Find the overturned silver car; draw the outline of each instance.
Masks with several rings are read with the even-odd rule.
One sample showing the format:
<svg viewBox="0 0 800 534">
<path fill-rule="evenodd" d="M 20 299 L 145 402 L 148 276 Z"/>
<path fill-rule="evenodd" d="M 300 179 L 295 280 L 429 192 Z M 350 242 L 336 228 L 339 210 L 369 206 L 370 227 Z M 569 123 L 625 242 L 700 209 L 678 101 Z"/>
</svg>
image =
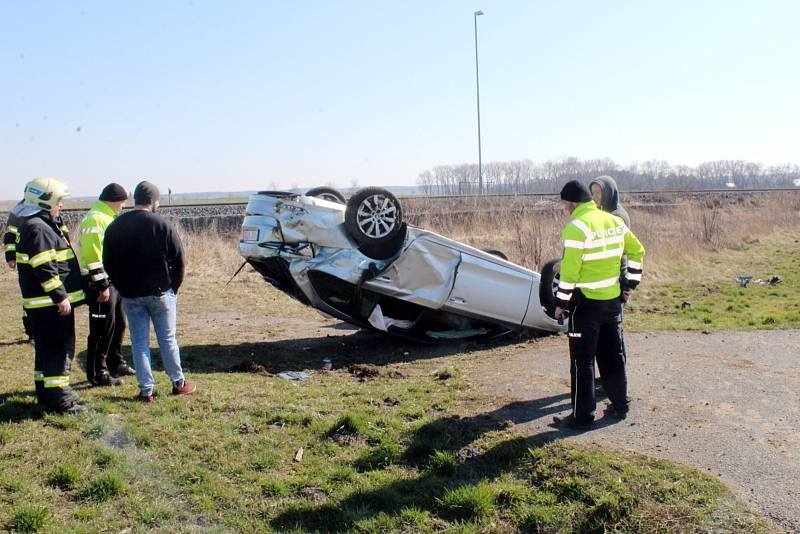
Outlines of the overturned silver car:
<svg viewBox="0 0 800 534">
<path fill-rule="evenodd" d="M 264 191 L 251 196 L 243 223 L 240 253 L 269 283 L 300 301 L 326 314 L 358 326 L 420 341 L 431 342 L 450 339 L 485 339 L 525 330 L 544 332 L 562 331 L 565 327 L 552 317 L 553 272 L 546 281 L 537 273 L 508 261 L 495 251 L 485 252 L 405 223 L 400 202 L 390 191 L 371 187 L 359 190 L 347 201 L 335 190 L 317 188 L 303 195 L 286 192 Z"/>
</svg>

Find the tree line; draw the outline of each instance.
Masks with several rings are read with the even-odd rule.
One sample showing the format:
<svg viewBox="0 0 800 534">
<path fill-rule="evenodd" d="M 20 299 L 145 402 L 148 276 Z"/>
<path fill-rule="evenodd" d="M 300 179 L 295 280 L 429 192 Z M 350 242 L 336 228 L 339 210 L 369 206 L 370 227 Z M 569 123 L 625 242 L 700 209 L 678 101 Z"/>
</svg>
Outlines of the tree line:
<svg viewBox="0 0 800 534">
<path fill-rule="evenodd" d="M 796 164 L 765 165 L 742 160 L 721 160 L 705 162 L 695 166 L 674 164 L 661 160 L 652 160 L 623 166 L 608 158 L 582 160 L 574 157 L 538 162 L 527 160 L 491 162 L 483 165 L 484 193 L 557 193 L 566 181 L 576 179 L 588 182 L 598 176 L 605 175 L 613 176 L 622 191 L 648 190 L 688 190 L 722 188 L 768 188 L 791 187 L 800 185 L 800 166 Z M 437 166 L 421 173 L 416 183 L 425 194 L 445 195 L 473 194 L 478 192 L 478 164 L 458 164 Z"/>
</svg>

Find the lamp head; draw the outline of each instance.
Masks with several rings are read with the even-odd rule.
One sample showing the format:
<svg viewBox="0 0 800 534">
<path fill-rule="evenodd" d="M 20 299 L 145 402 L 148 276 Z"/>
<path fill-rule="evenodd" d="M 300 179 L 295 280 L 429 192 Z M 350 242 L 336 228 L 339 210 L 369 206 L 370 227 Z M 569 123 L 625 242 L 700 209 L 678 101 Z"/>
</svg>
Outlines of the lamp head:
<svg viewBox="0 0 800 534">
<path fill-rule="evenodd" d="M 485 13 L 480 10 L 476 11 L 474 13 L 475 16 L 479 16 L 484 15 L 484 14 Z"/>
</svg>

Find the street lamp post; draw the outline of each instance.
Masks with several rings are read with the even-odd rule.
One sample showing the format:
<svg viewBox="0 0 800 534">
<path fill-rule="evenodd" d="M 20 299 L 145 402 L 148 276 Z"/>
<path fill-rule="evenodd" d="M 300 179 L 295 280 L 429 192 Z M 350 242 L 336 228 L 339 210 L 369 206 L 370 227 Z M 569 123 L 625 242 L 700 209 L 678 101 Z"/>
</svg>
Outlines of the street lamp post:
<svg viewBox="0 0 800 534">
<path fill-rule="evenodd" d="M 479 194 L 483 194 L 482 158 L 481 149 L 481 138 L 480 115 L 480 101 L 479 80 L 478 57 L 477 17 L 485 14 L 479 10 L 474 12 L 474 25 L 475 47 L 476 79 L 477 112 L 478 151 L 479 165 Z"/>
</svg>

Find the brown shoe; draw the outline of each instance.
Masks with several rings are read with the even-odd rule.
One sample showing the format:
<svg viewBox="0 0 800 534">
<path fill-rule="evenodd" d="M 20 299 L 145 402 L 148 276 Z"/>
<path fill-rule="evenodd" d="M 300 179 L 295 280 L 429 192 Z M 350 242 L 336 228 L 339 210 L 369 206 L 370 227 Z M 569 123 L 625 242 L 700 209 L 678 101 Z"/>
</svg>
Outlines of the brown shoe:
<svg viewBox="0 0 800 534">
<path fill-rule="evenodd" d="M 172 395 L 187 395 L 193 393 L 197 388 L 196 384 L 189 383 L 184 380 L 181 386 L 174 386 L 172 390 Z"/>
<path fill-rule="evenodd" d="M 148 404 L 150 403 L 154 403 L 155 399 L 153 395 L 146 396 L 139 392 L 135 398 L 135 400 L 143 402 Z"/>
</svg>

